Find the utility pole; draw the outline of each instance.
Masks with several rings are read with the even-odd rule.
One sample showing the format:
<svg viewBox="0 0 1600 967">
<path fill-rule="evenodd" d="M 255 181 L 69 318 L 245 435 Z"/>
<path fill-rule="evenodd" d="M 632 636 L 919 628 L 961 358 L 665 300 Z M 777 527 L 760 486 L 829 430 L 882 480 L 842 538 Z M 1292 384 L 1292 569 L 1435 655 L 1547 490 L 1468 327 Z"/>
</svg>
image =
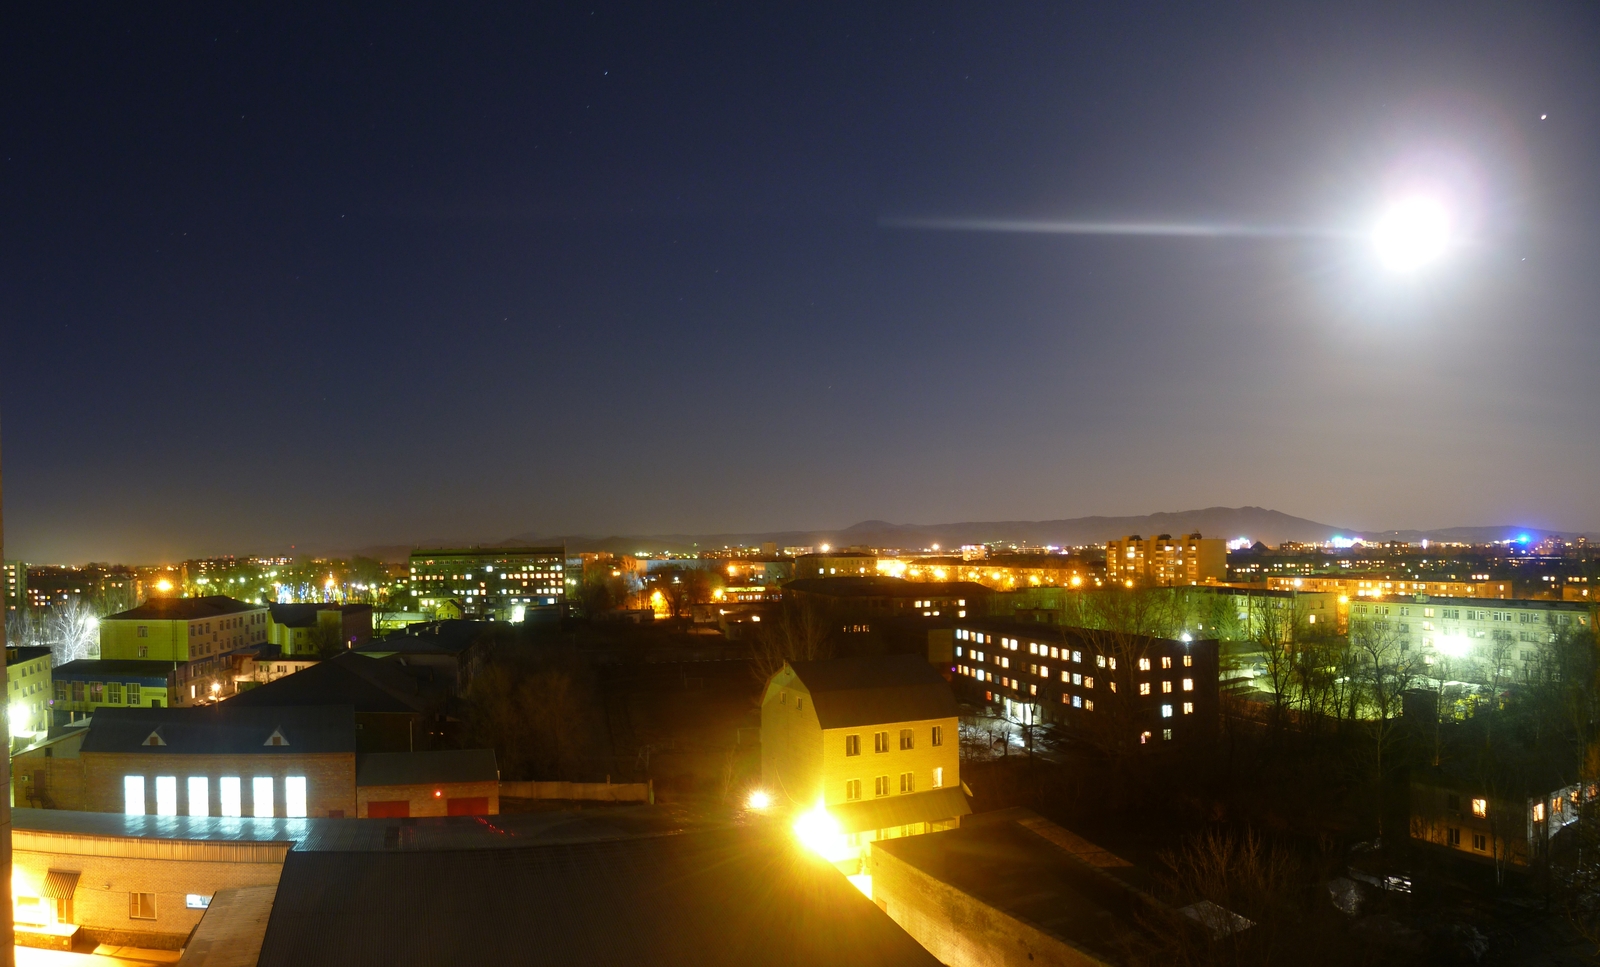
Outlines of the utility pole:
<svg viewBox="0 0 1600 967">
<path fill-rule="evenodd" d="M 10 745 L 8 714 L 0 714 L 0 742 L 5 750 L 4 762 L 0 764 L 0 827 L 0 967 L 15 967 L 12 883 L 13 859 L 12 855 Z M 4 560 L 3 543 L 3 475 L 0 475 L 0 561 Z M 6 646 L 4 625 L 0 623 L 0 651 Z"/>
</svg>

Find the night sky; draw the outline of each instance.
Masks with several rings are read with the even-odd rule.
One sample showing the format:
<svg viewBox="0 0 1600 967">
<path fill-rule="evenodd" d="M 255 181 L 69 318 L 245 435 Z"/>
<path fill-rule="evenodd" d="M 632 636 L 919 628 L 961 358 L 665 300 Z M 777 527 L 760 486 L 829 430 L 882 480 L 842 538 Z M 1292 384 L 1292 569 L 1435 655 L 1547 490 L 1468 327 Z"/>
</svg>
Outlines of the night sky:
<svg viewBox="0 0 1600 967">
<path fill-rule="evenodd" d="M 1253 504 L 1358 529 L 1509 523 L 1600 531 L 1600 338 L 1600 9 L 1589 3 L 1421 4 L 506 4 L 504 12 L 389 2 L 366 8 L 27 4 L 0 31 L 0 374 L 9 558 L 150 561 L 186 555 L 563 534 L 699 532 L 841 526 L 869 517 L 901 522 L 1049 518 Z M 1399 275 L 1378 264 L 1364 233 L 1389 197 L 1419 186 L 1448 200 L 1463 241 L 1435 265 Z M 912 217 L 1172 222 L 1297 228 L 1283 237 L 1070 236 L 905 229 L 884 221 Z"/>
</svg>

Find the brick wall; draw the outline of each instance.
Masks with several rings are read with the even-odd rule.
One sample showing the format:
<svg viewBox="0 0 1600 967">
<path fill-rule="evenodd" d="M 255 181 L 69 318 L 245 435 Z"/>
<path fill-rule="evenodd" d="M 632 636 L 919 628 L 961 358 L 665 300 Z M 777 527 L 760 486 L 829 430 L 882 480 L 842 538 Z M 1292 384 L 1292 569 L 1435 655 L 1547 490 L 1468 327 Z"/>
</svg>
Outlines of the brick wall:
<svg viewBox="0 0 1600 967">
<path fill-rule="evenodd" d="M 84 782 L 82 762 L 79 758 L 47 757 L 40 753 L 15 757 L 12 762 L 13 802 L 15 806 L 75 810 L 83 810 Z"/>
<path fill-rule="evenodd" d="M 180 948 L 205 911 L 186 906 L 187 895 L 211 896 L 219 890 L 244 886 L 277 884 L 289 843 L 143 841 L 120 837 L 81 836 L 17 830 L 14 835 L 14 880 L 17 896 L 38 896 L 48 870 L 76 871 L 81 874 L 72 901 L 71 921 L 79 925 L 83 941 L 168 949 Z M 130 918 L 129 893 L 155 893 L 155 920 Z M 150 854 L 159 849 L 166 855 L 160 859 Z"/>
<path fill-rule="evenodd" d="M 228 776 L 240 777 L 243 816 L 253 816 L 252 778 L 265 775 L 274 778 L 274 816 L 284 816 L 284 777 L 303 776 L 307 779 L 307 816 L 328 817 L 331 812 L 353 817 L 356 807 L 354 753 L 312 754 L 277 753 L 256 755 L 182 755 L 151 753 L 82 753 L 83 779 L 82 810 L 120 813 L 124 811 L 124 776 L 141 775 L 145 777 L 146 813 L 156 814 L 155 776 L 177 777 L 179 815 L 188 815 L 187 777 L 208 776 L 210 815 L 220 815 L 219 777 Z"/>
<path fill-rule="evenodd" d="M 488 802 L 488 814 L 498 814 L 499 783 L 494 781 L 472 783 L 445 783 L 441 784 L 357 787 L 357 813 L 350 814 L 365 819 L 368 815 L 368 803 L 374 801 L 408 801 L 410 817 L 448 815 L 448 801 L 453 798 L 486 798 Z"/>
<path fill-rule="evenodd" d="M 872 876 L 872 899 L 901 927 L 947 967 L 1086 967 L 1106 962 L 927 875 L 881 849 L 871 849 L 866 869 Z"/>
</svg>

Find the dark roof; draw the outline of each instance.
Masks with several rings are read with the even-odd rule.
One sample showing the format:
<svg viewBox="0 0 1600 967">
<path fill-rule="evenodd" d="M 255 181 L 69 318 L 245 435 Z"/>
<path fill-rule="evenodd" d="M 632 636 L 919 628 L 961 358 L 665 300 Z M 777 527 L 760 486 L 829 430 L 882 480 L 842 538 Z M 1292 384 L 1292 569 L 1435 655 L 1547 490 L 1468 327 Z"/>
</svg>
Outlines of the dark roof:
<svg viewBox="0 0 1600 967">
<path fill-rule="evenodd" d="M 195 598 L 151 598 L 136 608 L 108 616 L 101 620 L 191 620 L 230 615 L 260 609 L 261 605 L 250 604 L 222 595 L 212 595 Z"/>
<path fill-rule="evenodd" d="M 957 717 L 960 712 L 949 685 L 937 670 L 920 655 L 890 655 L 788 663 L 811 695 L 822 728 L 827 729 L 886 723 Z"/>
<path fill-rule="evenodd" d="M 342 652 L 333 658 L 318 662 L 302 670 L 240 693 L 221 704 L 230 707 L 300 707 L 337 705 L 350 706 L 358 713 L 413 714 L 427 710 L 430 700 L 420 693 L 417 681 L 401 665 L 352 652 Z"/>
<path fill-rule="evenodd" d="M 1144 888 L 1149 876 L 1134 866 L 1100 863 L 1056 842 L 1051 832 L 1066 832 L 1023 808 L 969 816 L 959 829 L 875 842 L 872 848 L 906 863 L 939 882 L 1109 962 L 1117 962 L 1126 932 L 1140 929 L 1138 911 L 1151 901 Z M 1063 841 L 1093 847 L 1068 832 Z"/>
<path fill-rule="evenodd" d="M 906 579 L 881 576 L 837 576 L 829 577 L 796 579 L 786 584 L 784 589 L 805 593 L 842 598 L 869 597 L 917 598 L 928 596 L 964 595 L 974 597 L 983 597 L 992 594 L 992 589 L 978 583 L 961 581 L 939 582 L 911 581 Z"/>
<path fill-rule="evenodd" d="M 100 708 L 95 711 L 82 753 L 122 753 L 135 752 L 162 755 L 249 754 L 281 755 L 356 752 L 354 715 L 350 706 L 298 707 L 241 707 L 231 701 L 205 707 L 163 708 Z M 267 744 L 274 733 L 282 734 L 285 745 Z M 160 742 L 146 744 L 153 734 Z"/>
<path fill-rule="evenodd" d="M 936 961 L 830 865 L 799 849 L 781 828 L 743 827 L 630 840 L 485 851 L 290 852 L 285 864 L 258 963 L 260 967 L 387 966 L 482 964 L 704 967 L 763 965 L 910 965 L 936 967 Z"/>
<path fill-rule="evenodd" d="M 313 627 L 317 622 L 317 615 L 321 612 L 339 612 L 341 615 L 360 612 L 370 612 L 373 607 L 369 604 L 355 604 L 339 605 L 323 603 L 269 603 L 268 608 L 274 623 L 288 627 Z"/>
<path fill-rule="evenodd" d="M 499 774 L 495 753 L 492 749 L 470 749 L 416 752 L 374 753 L 360 755 L 356 761 L 356 786 L 416 785 L 480 782 L 498 782 Z"/>
<path fill-rule="evenodd" d="M 48 647 L 24 646 L 9 646 L 7 650 L 7 666 L 24 663 L 44 657 L 49 657 L 52 653 L 52 649 Z M 14 653 L 15 657 L 11 657 Z"/>
<path fill-rule="evenodd" d="M 458 655 L 472 646 L 484 632 L 508 627 L 494 622 L 463 619 L 446 619 L 412 626 L 366 643 L 358 649 L 381 652 L 434 653 Z"/>
<path fill-rule="evenodd" d="M 80 659 L 54 667 L 51 673 L 54 679 L 99 680 L 119 680 L 138 679 L 157 680 L 164 683 L 169 673 L 180 662 L 143 659 Z"/>
</svg>

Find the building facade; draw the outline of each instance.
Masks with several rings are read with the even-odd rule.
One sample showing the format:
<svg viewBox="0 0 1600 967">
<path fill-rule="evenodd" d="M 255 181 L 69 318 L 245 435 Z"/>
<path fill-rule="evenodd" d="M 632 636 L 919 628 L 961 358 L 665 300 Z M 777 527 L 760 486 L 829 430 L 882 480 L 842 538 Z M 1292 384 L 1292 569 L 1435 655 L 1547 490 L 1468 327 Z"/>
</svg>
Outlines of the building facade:
<svg viewBox="0 0 1600 967">
<path fill-rule="evenodd" d="M 451 599 L 461 602 L 466 615 L 518 623 L 534 612 L 560 612 L 566 600 L 566 554 L 564 546 L 545 547 L 440 549 L 418 549 L 410 555 L 409 574 L 410 588 L 421 610 L 432 611 Z"/>
<path fill-rule="evenodd" d="M 1119 583 L 1129 586 L 1159 587 L 1193 585 L 1224 581 L 1227 577 L 1227 559 L 1226 542 L 1219 538 L 1204 538 L 1197 532 L 1177 537 L 1165 533 L 1149 539 L 1134 534 L 1106 544 L 1106 578 L 1109 583 Z"/>
<path fill-rule="evenodd" d="M 1008 718 L 1023 725 L 1057 722 L 1099 744 L 1115 748 L 1138 746 L 1157 748 L 1209 739 L 1214 733 L 1219 709 L 1217 641 L 1208 639 L 1176 640 L 1124 633 L 993 621 L 958 621 L 954 630 L 952 671 L 956 684 L 975 700 L 997 706 Z"/>
<path fill-rule="evenodd" d="M 373 631 L 373 607 L 368 604 L 274 604 L 267 605 L 269 614 L 267 642 L 279 648 L 279 654 L 289 657 L 300 656 L 316 657 L 324 647 L 340 642 L 346 650 L 358 647 L 371 639 Z"/>
<path fill-rule="evenodd" d="M 53 697 L 51 660 L 52 653 L 49 647 L 19 647 L 6 647 L 7 719 L 14 745 L 18 737 L 27 738 L 47 731 L 51 723 L 51 701 Z"/>
<path fill-rule="evenodd" d="M 842 864 L 858 864 L 864 847 L 876 840 L 953 828 L 970 809 L 961 787 L 957 706 L 947 681 L 918 655 L 893 656 L 787 663 L 768 681 L 762 698 L 762 784 L 780 807 L 800 814 L 819 807 L 835 819 L 844 838 L 826 858 Z"/>
<path fill-rule="evenodd" d="M 1510 676 L 1519 679 L 1529 677 L 1546 657 L 1544 648 L 1566 634 L 1592 632 L 1594 616 L 1589 603 L 1530 599 L 1496 599 L 1437 597 L 1419 595 L 1409 600 L 1359 601 L 1351 603 L 1352 634 L 1358 624 L 1394 638 L 1401 652 L 1420 653 L 1427 666 L 1448 665 L 1448 678 L 1483 683 Z"/>
<path fill-rule="evenodd" d="M 179 663 L 167 661 L 129 659 L 81 659 L 56 667 L 52 673 L 54 694 L 50 709 L 52 724 L 60 726 L 86 718 L 99 708 L 158 708 L 173 704 L 170 697 L 172 674 Z"/>
<path fill-rule="evenodd" d="M 27 592 L 27 564 L 19 561 L 5 561 L 0 567 L 0 593 L 4 597 L 0 600 L 5 614 L 11 614 L 26 609 L 28 605 Z"/>
</svg>

